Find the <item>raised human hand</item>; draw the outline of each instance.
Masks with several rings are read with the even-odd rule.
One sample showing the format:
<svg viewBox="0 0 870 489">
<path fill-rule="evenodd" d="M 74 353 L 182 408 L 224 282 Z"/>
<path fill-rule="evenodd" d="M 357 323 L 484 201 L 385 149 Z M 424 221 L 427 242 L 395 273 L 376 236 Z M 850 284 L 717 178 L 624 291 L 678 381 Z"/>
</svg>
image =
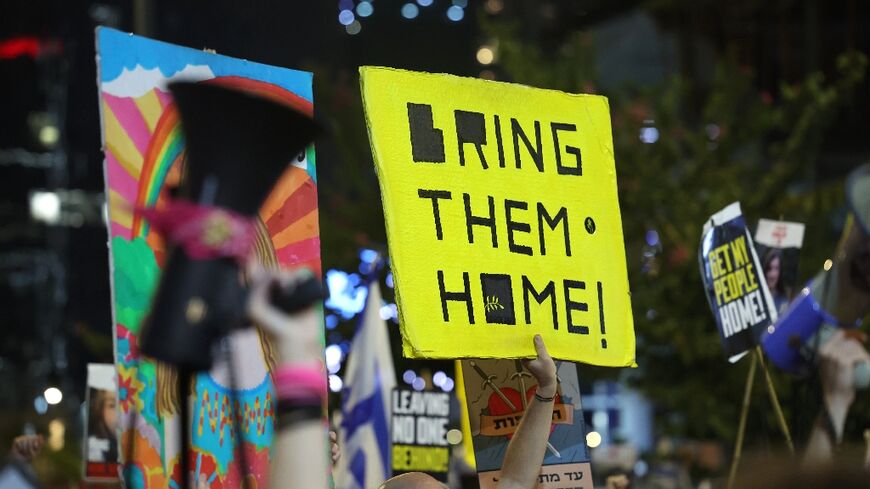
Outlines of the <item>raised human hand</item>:
<svg viewBox="0 0 870 489">
<path fill-rule="evenodd" d="M 305 269 L 292 272 L 288 271 L 268 271 L 257 267 L 249 270 L 251 286 L 248 302 L 248 312 L 251 320 L 261 327 L 274 342 L 278 351 L 279 363 L 301 363 L 308 364 L 322 361 L 322 346 L 320 341 L 319 318 L 313 306 L 295 313 L 289 314 L 271 304 L 270 293 L 274 286 L 279 286 L 286 292 L 291 293 L 295 287 L 312 276 L 311 272 Z"/>
<path fill-rule="evenodd" d="M 334 466 L 339 460 L 341 456 L 341 451 L 340 447 L 338 443 L 338 436 L 336 432 L 330 429 L 329 434 L 329 439 L 331 446 L 331 461 Z"/>
<path fill-rule="evenodd" d="M 12 446 L 12 455 L 15 457 L 27 462 L 31 462 L 40 452 L 44 444 L 44 437 L 41 435 L 24 435 L 14 438 Z"/>
<path fill-rule="evenodd" d="M 538 386 L 537 393 L 544 397 L 553 397 L 557 389 L 557 369 L 555 363 L 548 353 L 541 335 L 535 335 L 533 340 L 537 355 L 535 359 L 523 361 L 525 366 L 538 382 Z"/>
</svg>

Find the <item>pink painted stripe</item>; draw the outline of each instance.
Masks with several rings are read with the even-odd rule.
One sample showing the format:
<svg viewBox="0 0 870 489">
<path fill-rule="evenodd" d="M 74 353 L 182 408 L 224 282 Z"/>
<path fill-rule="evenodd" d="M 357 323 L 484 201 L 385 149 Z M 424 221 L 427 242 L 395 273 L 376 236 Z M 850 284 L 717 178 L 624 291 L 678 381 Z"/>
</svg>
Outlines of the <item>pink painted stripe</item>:
<svg viewBox="0 0 870 489">
<path fill-rule="evenodd" d="M 129 240 L 132 239 L 132 233 L 130 229 L 116 222 L 111 222 L 111 237 L 117 237 L 119 236 Z"/>
<path fill-rule="evenodd" d="M 315 237 L 297 242 L 284 247 L 276 251 L 278 262 L 285 266 L 292 266 L 303 262 L 314 261 L 318 259 L 320 255 L 320 241 L 319 237 Z"/>
<path fill-rule="evenodd" d="M 116 97 L 108 94 L 104 94 L 105 99 L 115 116 L 121 124 L 125 131 L 142 155 L 146 153 L 151 135 L 150 131 L 145 120 L 133 98 L 121 97 Z"/>
<path fill-rule="evenodd" d="M 106 166 L 108 177 L 109 188 L 115 191 L 127 201 L 131 203 L 135 203 L 138 191 L 138 183 L 117 160 L 110 151 L 106 151 Z"/>
<path fill-rule="evenodd" d="M 162 91 L 162 90 L 155 88 L 154 92 L 157 96 L 161 104 L 164 108 L 172 102 L 172 98 L 170 94 Z"/>
</svg>

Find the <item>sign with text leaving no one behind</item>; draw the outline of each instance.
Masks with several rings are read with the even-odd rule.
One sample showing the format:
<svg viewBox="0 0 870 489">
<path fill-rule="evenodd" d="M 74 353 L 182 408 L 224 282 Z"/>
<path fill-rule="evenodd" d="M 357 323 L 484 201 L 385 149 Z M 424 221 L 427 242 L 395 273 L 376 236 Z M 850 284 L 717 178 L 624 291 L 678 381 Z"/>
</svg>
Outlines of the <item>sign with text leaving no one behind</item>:
<svg viewBox="0 0 870 489">
<path fill-rule="evenodd" d="M 396 282 L 405 356 L 417 358 L 504 357 L 533 357 L 533 334 L 542 334 L 553 357 L 607 366 L 626 366 L 634 364 L 635 346 L 607 99 L 599 96 L 579 95 L 441 74 L 417 73 L 386 68 L 362 67 L 361 84 L 371 144 L 380 181 L 392 263 Z"/>
<path fill-rule="evenodd" d="M 392 467 L 394 475 L 406 472 L 420 471 L 428 473 L 439 480 L 446 481 L 449 465 L 450 453 L 447 435 L 450 412 L 450 395 L 443 392 L 420 392 L 405 388 L 394 388 L 392 392 L 392 424 L 391 428 L 392 450 Z"/>
</svg>

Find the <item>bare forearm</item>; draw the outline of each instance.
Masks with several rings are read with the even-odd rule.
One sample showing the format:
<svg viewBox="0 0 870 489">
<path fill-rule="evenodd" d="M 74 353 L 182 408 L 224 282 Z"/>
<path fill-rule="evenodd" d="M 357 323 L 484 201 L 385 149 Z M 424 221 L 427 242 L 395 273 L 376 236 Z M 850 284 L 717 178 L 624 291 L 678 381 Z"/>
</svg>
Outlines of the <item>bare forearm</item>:
<svg viewBox="0 0 870 489">
<path fill-rule="evenodd" d="M 536 485 L 545 453 L 551 425 L 553 412 L 553 401 L 543 402 L 533 397 L 508 447 L 505 457 L 498 489 L 531 489 Z M 540 387 L 539 393 L 542 397 L 549 398 L 555 394 L 555 386 Z"/>
<path fill-rule="evenodd" d="M 301 488 L 324 489 L 329 488 L 328 477 L 328 463 L 325 431 L 322 420 L 317 419 L 297 422 L 277 430 L 273 446 L 269 484 L 269 489 L 290 489 Z"/>
<path fill-rule="evenodd" d="M 836 443 L 842 438 L 846 417 L 848 410 L 848 405 L 844 405 L 834 402 L 829 404 L 833 407 L 828 410 L 831 425 L 829 429 L 825 420 L 826 412 L 820 413 L 815 422 L 809 438 L 804 458 L 805 463 L 824 463 L 828 462 L 832 459 Z"/>
<path fill-rule="evenodd" d="M 814 425 L 808 441 L 807 448 L 804 457 L 804 462 L 811 464 L 827 462 L 831 460 L 833 453 L 833 444 L 827 431 L 818 420 Z"/>
</svg>

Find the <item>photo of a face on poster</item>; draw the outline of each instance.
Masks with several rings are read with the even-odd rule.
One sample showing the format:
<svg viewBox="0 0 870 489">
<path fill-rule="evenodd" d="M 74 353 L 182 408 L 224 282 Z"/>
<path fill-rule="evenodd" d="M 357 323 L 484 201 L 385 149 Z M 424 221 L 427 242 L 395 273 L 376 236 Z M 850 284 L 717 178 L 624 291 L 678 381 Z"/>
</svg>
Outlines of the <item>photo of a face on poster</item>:
<svg viewBox="0 0 870 489">
<path fill-rule="evenodd" d="M 804 233 L 804 225 L 800 223 L 760 219 L 755 237 L 756 248 L 760 259 L 765 281 L 773 299 L 776 308 L 779 313 L 783 312 L 797 291 L 798 282 L 797 277 L 799 255 Z"/>
<path fill-rule="evenodd" d="M 118 425 L 117 396 L 114 377 L 114 365 L 108 364 L 88 364 L 88 388 L 86 396 L 86 428 L 84 452 L 85 456 L 85 479 L 90 480 L 103 480 L 118 479 L 118 446 L 117 429 Z"/>
</svg>

